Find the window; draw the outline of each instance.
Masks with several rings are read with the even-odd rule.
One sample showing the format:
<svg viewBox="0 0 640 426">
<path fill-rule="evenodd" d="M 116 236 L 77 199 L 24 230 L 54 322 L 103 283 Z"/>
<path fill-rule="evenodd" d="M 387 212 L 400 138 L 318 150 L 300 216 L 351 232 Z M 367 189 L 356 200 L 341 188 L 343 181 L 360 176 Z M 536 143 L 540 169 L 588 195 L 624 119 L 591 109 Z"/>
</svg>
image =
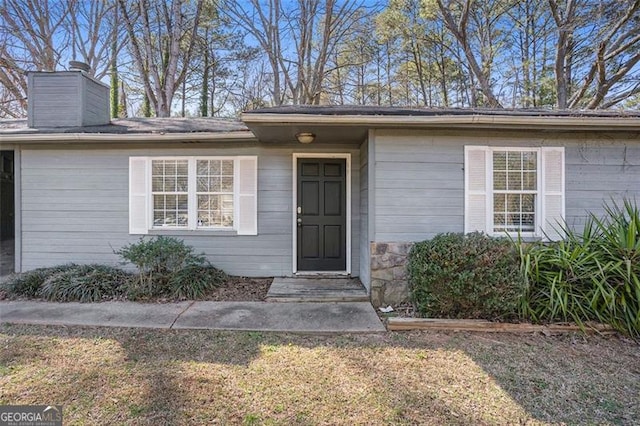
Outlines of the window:
<svg viewBox="0 0 640 426">
<path fill-rule="evenodd" d="M 552 239 L 561 238 L 559 225 L 564 215 L 564 148 L 519 148 L 466 146 L 465 151 L 465 232 L 480 231 L 493 235 L 516 234 L 533 237 L 547 237 Z"/>
<path fill-rule="evenodd" d="M 130 234 L 144 234 L 151 230 L 224 230 L 237 231 L 238 234 L 253 235 L 257 234 L 257 157 L 249 156 L 243 157 L 174 157 L 170 158 L 150 157 L 130 157 Z"/>
<path fill-rule="evenodd" d="M 495 150 L 492 154 L 493 174 L 493 225 L 491 230 L 495 233 L 510 232 L 533 233 L 536 227 L 536 204 L 538 199 L 537 192 L 538 185 L 537 180 L 538 176 L 537 165 L 538 151 Z"/>
<path fill-rule="evenodd" d="M 153 227 L 171 227 L 186 228 L 188 224 L 188 160 L 152 160 L 152 187 L 153 209 Z"/>
</svg>

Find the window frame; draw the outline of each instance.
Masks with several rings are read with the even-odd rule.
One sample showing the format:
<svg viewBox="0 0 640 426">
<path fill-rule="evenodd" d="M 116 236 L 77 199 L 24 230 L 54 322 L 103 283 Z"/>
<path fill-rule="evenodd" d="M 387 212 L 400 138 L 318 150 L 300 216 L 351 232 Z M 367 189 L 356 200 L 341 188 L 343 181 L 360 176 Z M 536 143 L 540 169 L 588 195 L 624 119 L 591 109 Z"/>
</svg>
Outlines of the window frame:
<svg viewBox="0 0 640 426">
<path fill-rule="evenodd" d="M 544 191 L 542 177 L 543 172 L 542 163 L 542 149 L 539 147 L 525 147 L 489 146 L 487 160 L 487 220 L 486 231 L 488 235 L 495 236 L 502 236 L 507 235 L 515 237 L 519 235 L 526 238 L 541 237 L 541 231 L 543 223 L 543 208 L 542 201 L 544 197 Z M 494 167 L 493 160 L 495 152 L 536 152 L 536 191 L 526 190 L 494 190 Z M 521 231 L 495 231 L 495 217 L 494 194 L 531 194 L 535 192 L 534 217 L 534 230 L 525 232 Z"/>
<path fill-rule="evenodd" d="M 148 162 L 147 169 L 147 193 L 149 194 L 147 208 L 147 218 L 149 226 L 149 231 L 175 231 L 221 232 L 238 231 L 239 212 L 238 209 L 240 192 L 239 183 L 240 179 L 239 174 L 239 161 L 240 157 L 236 156 L 154 156 L 146 158 Z M 198 226 L 197 160 L 233 160 L 233 226 Z M 187 226 L 158 226 L 154 225 L 154 194 L 152 184 L 152 177 L 153 161 L 165 161 L 188 160 L 188 187 L 187 191 L 188 203 L 188 215 Z"/>
</svg>

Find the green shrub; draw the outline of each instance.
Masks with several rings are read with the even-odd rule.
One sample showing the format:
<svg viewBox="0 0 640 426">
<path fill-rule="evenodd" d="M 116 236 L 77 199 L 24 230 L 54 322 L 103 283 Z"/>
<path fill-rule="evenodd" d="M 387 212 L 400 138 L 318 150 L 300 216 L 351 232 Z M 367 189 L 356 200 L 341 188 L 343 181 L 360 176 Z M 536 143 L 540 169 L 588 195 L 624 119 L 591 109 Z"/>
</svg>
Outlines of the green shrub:
<svg viewBox="0 0 640 426">
<path fill-rule="evenodd" d="M 170 282 L 172 296 L 181 299 L 194 299 L 201 298 L 208 291 L 224 283 L 228 278 L 224 272 L 210 265 L 188 265 L 174 273 Z"/>
<path fill-rule="evenodd" d="M 123 296 L 130 280 L 130 275 L 119 269 L 107 266 L 95 265 L 73 265 L 66 269 L 52 272 L 46 277 L 40 290 L 40 295 L 47 300 L 63 302 L 69 301 L 94 302 Z"/>
<path fill-rule="evenodd" d="M 519 268 L 518 254 L 509 240 L 504 238 L 492 238 L 480 233 L 464 234 L 447 233 L 438 235 L 431 240 L 415 244 L 410 252 L 408 268 L 412 299 L 420 315 L 429 317 L 464 318 L 480 318 L 496 320 L 516 318 L 523 284 Z"/>
<path fill-rule="evenodd" d="M 65 271 L 76 266 L 77 265 L 72 264 L 53 267 L 39 268 L 9 277 L 2 285 L 2 287 L 10 296 L 17 297 L 35 298 L 40 296 L 40 290 L 46 279 L 52 274 Z"/>
<path fill-rule="evenodd" d="M 521 310 L 523 314 L 534 321 L 573 321 L 579 324 L 589 321 L 596 321 L 607 324 L 628 335 L 640 337 L 640 213 L 636 204 L 624 199 L 622 207 L 614 202 L 605 206 L 606 217 L 600 218 L 590 214 L 581 232 L 574 231 L 565 224 L 562 228 L 566 235 L 565 241 L 549 244 L 538 243 L 528 246 L 520 245 L 522 271 L 526 280 L 525 294 L 522 300 Z"/>
<path fill-rule="evenodd" d="M 138 275 L 129 288 L 129 298 L 136 299 L 159 296 L 166 296 L 184 298 L 195 298 L 200 297 L 209 289 L 218 285 L 226 279 L 226 274 L 210 265 L 202 254 L 198 255 L 193 253 L 193 248 L 184 244 L 184 242 L 175 238 L 159 236 L 151 239 L 142 238 L 136 243 L 130 244 L 116 251 L 124 260 L 136 266 L 138 271 Z"/>
</svg>

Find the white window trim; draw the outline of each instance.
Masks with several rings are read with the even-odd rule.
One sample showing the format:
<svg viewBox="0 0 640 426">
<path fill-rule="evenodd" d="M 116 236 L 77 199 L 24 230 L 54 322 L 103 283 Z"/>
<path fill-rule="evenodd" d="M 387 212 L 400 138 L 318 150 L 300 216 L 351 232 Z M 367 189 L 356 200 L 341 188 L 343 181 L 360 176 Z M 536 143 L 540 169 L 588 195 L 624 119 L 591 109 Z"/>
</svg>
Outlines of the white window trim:
<svg viewBox="0 0 640 426">
<path fill-rule="evenodd" d="M 547 240 L 556 240 L 564 237 L 561 229 L 557 228 L 557 222 L 565 219 L 566 191 L 566 175 L 565 148 L 561 146 L 540 147 L 532 146 L 499 146 L 473 145 L 464 145 L 464 233 L 480 231 L 493 236 L 503 236 L 508 235 Z M 536 226 L 534 232 L 493 232 L 493 151 L 538 151 L 537 175 L 538 195 L 536 202 Z M 478 168 L 479 164 L 472 162 L 472 157 L 479 161 L 478 152 L 482 152 L 483 169 Z M 550 168 L 557 159 L 560 163 L 555 177 Z M 549 205 L 550 199 L 556 197 L 560 205 Z M 549 180 L 553 176 L 555 189 L 550 187 Z M 480 213 L 484 216 L 471 215 L 472 211 Z M 559 157 L 553 158 L 553 152 L 560 153 Z M 479 172 L 483 177 L 479 180 L 472 179 L 479 179 Z M 483 188 L 479 187 L 478 183 L 482 183 Z"/>
<path fill-rule="evenodd" d="M 216 232 L 220 235 L 258 235 L 258 156 L 254 155 L 180 156 L 129 156 L 129 235 L 145 235 L 150 233 L 211 232 Z M 197 195 L 196 191 L 197 184 L 196 163 L 198 159 L 213 160 L 234 160 L 233 204 L 233 226 L 216 226 L 198 227 L 197 220 Z M 153 226 L 152 165 L 153 160 L 187 160 L 189 165 L 188 202 L 188 227 L 164 226 Z"/>
<path fill-rule="evenodd" d="M 217 232 L 224 231 L 238 231 L 239 206 L 239 161 L 241 156 L 155 156 L 151 157 L 147 157 L 147 193 L 149 194 L 147 202 L 147 221 L 150 231 L 179 231 Z M 196 164 L 197 160 L 234 160 L 234 172 L 233 193 L 234 211 L 233 226 L 229 227 L 219 226 L 211 226 L 201 227 L 197 226 L 197 169 Z M 187 227 L 169 226 L 154 226 L 154 213 L 152 183 L 152 162 L 161 160 L 188 160 L 188 222 Z"/>
<path fill-rule="evenodd" d="M 488 235 L 497 236 L 509 235 L 515 237 L 519 235 L 526 238 L 537 238 L 542 236 L 543 213 L 542 206 L 542 200 L 544 197 L 544 189 L 542 186 L 542 176 L 543 172 L 542 163 L 542 149 L 538 147 L 504 147 L 492 146 L 487 148 L 489 153 L 486 160 L 487 162 L 487 215 L 486 220 L 487 224 L 486 229 Z M 537 189 L 535 192 L 536 196 L 535 209 L 535 223 L 533 232 L 515 232 L 503 231 L 495 232 L 494 212 L 494 179 L 493 152 L 536 152 L 536 183 Z M 500 191 L 498 193 L 531 193 L 534 191 Z"/>
</svg>

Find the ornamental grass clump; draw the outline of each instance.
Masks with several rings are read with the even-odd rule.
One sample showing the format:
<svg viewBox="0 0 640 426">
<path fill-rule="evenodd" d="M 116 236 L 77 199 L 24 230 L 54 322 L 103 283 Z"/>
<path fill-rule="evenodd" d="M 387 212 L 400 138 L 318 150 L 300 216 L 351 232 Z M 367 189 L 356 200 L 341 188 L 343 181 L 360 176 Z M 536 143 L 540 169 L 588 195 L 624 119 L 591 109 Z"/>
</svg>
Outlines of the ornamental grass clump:
<svg viewBox="0 0 640 426">
<path fill-rule="evenodd" d="M 52 301 L 67 302 L 67 301 L 94 302 L 122 297 L 125 293 L 130 279 L 130 274 L 113 267 L 95 264 L 89 265 L 66 264 L 53 267 L 40 268 L 10 277 L 2 286 L 10 297 L 41 298 Z"/>
<path fill-rule="evenodd" d="M 492 238 L 480 233 L 462 234 L 447 233 L 438 235 L 431 240 L 416 243 L 410 251 L 408 269 L 412 299 L 419 314 L 425 317 L 456 318 L 474 318 L 496 320 L 517 319 L 518 308 L 523 286 L 523 281 L 519 270 L 518 253 L 507 238 Z"/>
<path fill-rule="evenodd" d="M 96 302 L 123 297 L 131 278 L 129 274 L 117 268 L 104 265 L 93 264 L 91 265 L 73 265 L 69 268 L 51 273 L 45 280 L 40 290 L 40 295 L 47 300 L 63 302 L 73 301 L 86 302 Z"/>
<path fill-rule="evenodd" d="M 575 231 L 565 224 L 562 228 L 566 238 L 562 241 L 548 244 L 538 243 L 527 245 L 520 244 L 521 269 L 525 279 L 525 291 L 520 308 L 523 315 L 536 322 L 573 321 L 581 325 L 588 321 L 595 321 L 609 325 L 621 332 L 636 338 L 640 337 L 640 212 L 635 202 L 624 200 L 621 206 L 615 202 L 604 206 L 605 215 L 602 219 L 590 213 L 581 232 Z"/>
</svg>

